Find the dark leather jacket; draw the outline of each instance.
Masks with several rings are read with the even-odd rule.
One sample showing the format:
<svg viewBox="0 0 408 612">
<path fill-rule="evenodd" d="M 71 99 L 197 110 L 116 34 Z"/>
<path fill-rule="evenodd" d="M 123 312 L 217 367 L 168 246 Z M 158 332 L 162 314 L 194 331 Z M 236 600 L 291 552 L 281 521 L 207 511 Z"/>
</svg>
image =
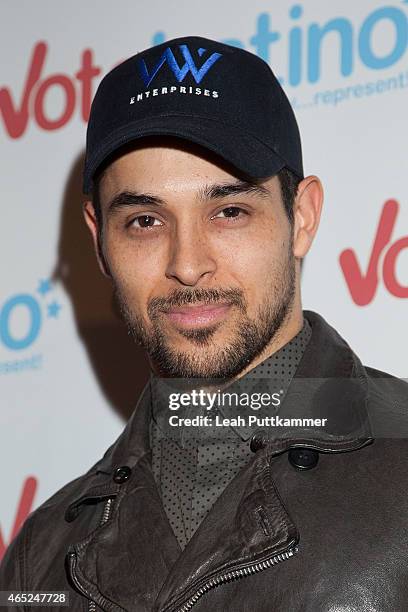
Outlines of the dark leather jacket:
<svg viewBox="0 0 408 612">
<path fill-rule="evenodd" d="M 254 458 L 229 484 L 182 553 L 166 517 L 151 470 L 148 429 L 149 409 L 145 391 L 124 432 L 99 462 L 84 475 L 65 486 L 29 517 L 18 536 L 9 548 L 1 568 L 0 589 L 55 591 L 69 591 L 71 610 L 183 612 L 223 611 L 244 612 L 407 612 L 408 603 L 408 443 L 404 437 L 407 419 L 400 409 L 407 409 L 408 385 L 384 373 L 363 366 L 346 342 L 316 313 L 304 311 L 312 327 L 312 336 L 295 376 L 304 379 L 301 387 L 288 394 L 284 406 L 301 407 L 301 412 L 329 416 L 333 426 L 323 433 L 312 428 L 289 430 L 270 439 L 260 436 L 254 440 Z"/>
</svg>

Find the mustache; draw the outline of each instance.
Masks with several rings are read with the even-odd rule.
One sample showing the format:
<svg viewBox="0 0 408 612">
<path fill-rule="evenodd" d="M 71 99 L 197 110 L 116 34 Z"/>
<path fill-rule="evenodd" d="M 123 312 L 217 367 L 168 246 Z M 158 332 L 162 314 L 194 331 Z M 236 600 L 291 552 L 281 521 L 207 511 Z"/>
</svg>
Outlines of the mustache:
<svg viewBox="0 0 408 612">
<path fill-rule="evenodd" d="M 219 288 L 196 288 L 190 290 L 178 289 L 172 291 L 167 297 L 155 297 L 150 300 L 147 309 L 148 314 L 151 319 L 157 318 L 162 313 L 168 312 L 173 308 L 198 303 L 208 305 L 224 302 L 237 306 L 241 311 L 246 312 L 246 301 L 243 293 L 240 289 L 232 288 L 223 289 Z"/>
</svg>

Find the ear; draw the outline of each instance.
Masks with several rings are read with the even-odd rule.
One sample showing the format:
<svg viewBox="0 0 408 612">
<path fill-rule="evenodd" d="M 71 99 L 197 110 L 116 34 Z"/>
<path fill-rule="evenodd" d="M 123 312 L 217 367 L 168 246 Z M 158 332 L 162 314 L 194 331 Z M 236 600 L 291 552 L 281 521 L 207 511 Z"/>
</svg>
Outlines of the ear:
<svg viewBox="0 0 408 612">
<path fill-rule="evenodd" d="M 294 229 L 293 252 L 294 256 L 301 259 L 305 257 L 310 248 L 318 228 L 320 219 L 323 202 L 323 188 L 321 182 L 317 176 L 308 176 L 299 183 L 298 189 L 294 205 Z"/>
<path fill-rule="evenodd" d="M 98 221 L 92 201 L 90 200 L 83 203 L 83 212 L 85 221 L 90 231 L 92 238 L 97 259 L 101 272 L 106 276 L 110 278 L 111 276 L 109 269 L 103 254 L 101 242 L 100 243 L 101 234 L 99 227 Z"/>
</svg>

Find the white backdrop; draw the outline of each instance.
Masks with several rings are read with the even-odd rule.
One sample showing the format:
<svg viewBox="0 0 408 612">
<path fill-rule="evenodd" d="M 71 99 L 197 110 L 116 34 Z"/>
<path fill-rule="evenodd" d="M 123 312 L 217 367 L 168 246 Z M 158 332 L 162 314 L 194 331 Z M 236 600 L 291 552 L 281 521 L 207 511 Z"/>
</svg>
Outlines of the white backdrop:
<svg viewBox="0 0 408 612">
<path fill-rule="evenodd" d="M 317 310 L 342 333 L 365 363 L 407 378 L 408 234 L 407 139 L 408 77 L 408 0 L 360 0 L 356 2 L 313 0 L 292 3 L 278 0 L 171 1 L 109 0 L 3 0 L 1 7 L 0 146 L 1 153 L 0 294 L 1 481 L 0 530 L 0 556 L 26 514 L 67 481 L 85 471 L 119 434 L 146 377 L 146 366 L 142 355 L 133 347 L 112 311 L 109 285 L 99 276 L 81 218 L 81 164 L 90 99 L 101 77 L 116 63 L 156 42 L 188 34 L 201 35 L 240 45 L 267 60 L 281 80 L 295 108 L 303 137 L 305 172 L 319 174 L 326 188 L 325 208 L 318 236 L 304 267 L 303 284 L 304 307 Z"/>
</svg>

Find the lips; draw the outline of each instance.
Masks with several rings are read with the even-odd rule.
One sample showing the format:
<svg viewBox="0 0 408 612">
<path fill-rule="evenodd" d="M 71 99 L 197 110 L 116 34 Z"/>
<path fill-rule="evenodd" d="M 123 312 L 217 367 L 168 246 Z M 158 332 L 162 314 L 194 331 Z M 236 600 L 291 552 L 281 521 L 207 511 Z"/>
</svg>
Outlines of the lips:
<svg viewBox="0 0 408 612">
<path fill-rule="evenodd" d="M 165 312 L 165 315 L 170 321 L 178 326 L 191 328 L 200 327 L 217 323 L 226 317 L 232 305 L 225 303 L 220 304 L 188 305 L 172 308 Z"/>
</svg>

